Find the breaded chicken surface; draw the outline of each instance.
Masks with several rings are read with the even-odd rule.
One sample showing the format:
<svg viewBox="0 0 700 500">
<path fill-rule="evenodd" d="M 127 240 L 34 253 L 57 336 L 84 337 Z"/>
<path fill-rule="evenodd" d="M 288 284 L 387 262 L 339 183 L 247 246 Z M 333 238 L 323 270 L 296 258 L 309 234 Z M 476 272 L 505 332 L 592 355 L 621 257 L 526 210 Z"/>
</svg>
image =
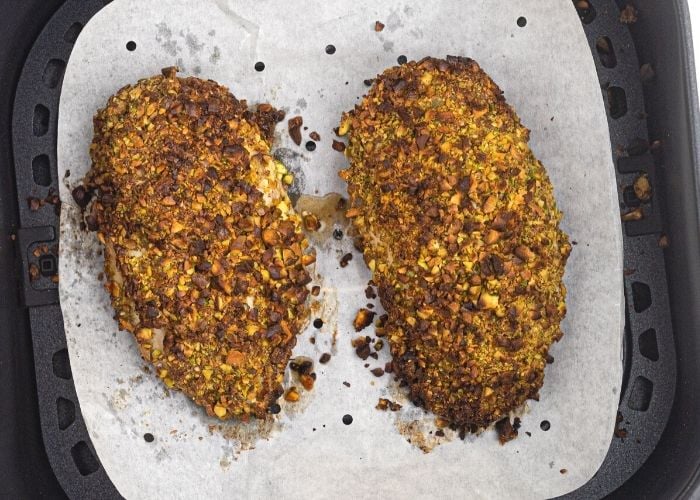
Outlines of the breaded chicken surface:
<svg viewBox="0 0 700 500">
<path fill-rule="evenodd" d="M 104 245 L 108 289 L 120 328 L 133 333 L 145 358 L 168 387 L 180 390 L 218 418 L 262 416 L 281 394 L 284 371 L 299 332 L 307 317 L 307 285 L 311 280 L 305 267 L 315 260 L 302 233 L 300 218 L 293 210 L 281 179 L 287 180 L 285 168 L 269 155 L 272 129 L 281 116 L 268 105 L 260 105 L 254 114 L 224 87 L 212 81 L 177 77 L 175 68 L 166 68 L 162 74 L 120 89 L 94 117 L 94 138 L 90 151 L 93 165 L 83 184 L 95 197 L 87 217 Z"/>
<path fill-rule="evenodd" d="M 562 336 L 560 324 L 565 314 L 565 289 L 562 279 L 570 247 L 567 236 L 559 229 L 560 215 L 547 174 L 528 146 L 529 134 L 490 77 L 472 59 L 449 57 L 445 60 L 429 58 L 388 69 L 378 77 L 362 102 L 343 116 L 338 134 L 348 136 L 346 155 L 351 165 L 340 176 L 347 181 L 351 204 L 346 214 L 352 221 L 388 318 L 382 329 L 391 344 L 394 371 L 408 386 L 412 401 L 456 426 L 476 430 L 503 418 L 530 398 L 538 399 L 549 347 Z"/>
</svg>

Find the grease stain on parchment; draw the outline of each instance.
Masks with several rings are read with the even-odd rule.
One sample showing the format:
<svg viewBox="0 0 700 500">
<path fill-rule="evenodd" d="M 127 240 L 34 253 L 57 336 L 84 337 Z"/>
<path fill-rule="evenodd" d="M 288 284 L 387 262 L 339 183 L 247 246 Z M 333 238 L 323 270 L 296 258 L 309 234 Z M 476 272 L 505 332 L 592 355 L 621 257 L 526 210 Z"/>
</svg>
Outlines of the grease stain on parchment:
<svg viewBox="0 0 700 500">
<path fill-rule="evenodd" d="M 311 214 L 317 217 L 321 227 L 315 231 L 308 232 L 307 237 L 310 241 L 319 248 L 328 249 L 332 246 L 337 246 L 338 242 L 332 238 L 335 230 L 343 231 L 343 234 L 347 234 L 350 226 L 350 222 L 345 215 L 345 206 L 348 202 L 340 193 L 329 193 L 323 196 L 316 196 L 304 194 L 299 197 L 295 204 L 295 209 L 300 215 Z"/>
<path fill-rule="evenodd" d="M 203 58 L 207 58 L 212 64 L 216 64 L 221 58 L 221 49 L 217 46 L 207 48 L 207 43 L 212 43 L 209 41 L 200 41 L 195 34 L 181 30 L 175 36 L 172 30 L 164 21 L 155 25 L 157 31 L 156 32 L 155 38 L 166 54 L 175 59 L 175 63 L 182 73 L 190 71 L 193 75 L 198 75 L 202 73 L 202 69 Z M 188 53 L 187 60 L 190 65 L 186 65 L 183 55 L 183 51 L 186 47 Z M 213 36 L 212 31 L 208 35 Z"/>
</svg>

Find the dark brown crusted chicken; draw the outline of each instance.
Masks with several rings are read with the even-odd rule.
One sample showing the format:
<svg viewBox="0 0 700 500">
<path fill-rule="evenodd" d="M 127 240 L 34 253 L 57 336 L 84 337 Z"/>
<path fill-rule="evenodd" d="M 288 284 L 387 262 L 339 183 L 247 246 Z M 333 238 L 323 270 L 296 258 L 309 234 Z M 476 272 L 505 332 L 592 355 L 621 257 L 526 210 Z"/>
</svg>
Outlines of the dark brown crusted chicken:
<svg viewBox="0 0 700 500">
<path fill-rule="evenodd" d="M 307 285 L 311 280 L 305 267 L 315 260 L 302 233 L 300 218 L 292 209 L 283 184 L 291 180 L 282 165 L 269 156 L 272 127 L 282 116 L 268 105 L 260 105 L 256 113 L 249 112 L 245 101 L 238 101 L 224 86 L 194 78 L 178 78 L 173 67 L 156 76 L 122 88 L 96 115 L 91 149 L 92 167 L 84 182 L 95 198 L 88 217 L 105 247 L 107 285 L 120 327 L 135 334 L 143 357 L 151 362 L 166 386 L 180 390 L 219 418 L 262 416 L 280 395 L 284 371 L 299 332 L 307 317 Z"/>
<path fill-rule="evenodd" d="M 561 337 L 560 323 L 565 314 L 565 290 L 562 279 L 570 247 L 567 236 L 559 229 L 560 215 L 547 174 L 528 146 L 529 134 L 488 75 L 471 59 L 449 57 L 445 60 L 430 58 L 386 70 L 375 81 L 366 98 L 342 119 L 338 132 L 350 139 L 345 153 L 351 164 L 340 176 L 347 181 L 352 206 L 346 211 L 359 235 L 358 242 L 389 317 L 382 329 L 390 340 L 394 370 L 409 385 L 411 400 L 457 426 L 471 430 L 499 421 L 530 398 L 538 398 L 549 346 Z"/>
</svg>

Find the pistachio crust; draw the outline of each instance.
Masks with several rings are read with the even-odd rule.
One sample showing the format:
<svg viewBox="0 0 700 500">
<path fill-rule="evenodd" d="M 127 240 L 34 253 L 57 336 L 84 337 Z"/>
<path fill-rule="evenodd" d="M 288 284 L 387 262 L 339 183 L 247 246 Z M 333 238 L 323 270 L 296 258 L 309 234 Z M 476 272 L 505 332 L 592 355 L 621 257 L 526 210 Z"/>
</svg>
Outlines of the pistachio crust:
<svg viewBox="0 0 700 500">
<path fill-rule="evenodd" d="M 212 81 L 177 77 L 175 68 L 165 68 L 162 74 L 120 89 L 94 117 L 94 139 L 90 149 L 92 167 L 83 184 L 95 197 L 88 216 L 105 248 L 106 283 L 120 328 L 135 334 L 143 358 L 151 362 L 166 386 L 181 390 L 211 414 L 223 419 L 234 417 L 264 417 L 269 406 L 282 394 L 281 382 L 297 335 L 307 318 L 307 285 L 311 279 L 305 267 L 315 260 L 302 233 L 300 218 L 293 210 L 283 185 L 288 176 L 283 166 L 269 155 L 273 125 L 283 117 L 269 105 L 261 105 L 254 114 L 225 88 Z"/>
<path fill-rule="evenodd" d="M 489 76 L 472 59 L 449 57 L 445 60 L 429 58 L 388 69 L 377 78 L 362 103 L 343 115 L 338 134 L 349 136 L 345 153 L 351 165 L 339 174 L 347 181 L 351 204 L 346 213 L 358 234 L 357 239 L 388 316 L 380 330 L 390 341 L 395 374 L 407 384 L 413 401 L 458 427 L 475 429 L 499 421 L 530 398 L 538 398 L 549 346 L 561 337 L 560 323 L 565 314 L 565 289 L 562 279 L 570 247 L 567 236 L 559 229 L 560 215 L 547 174 L 528 146 L 529 133 Z"/>
</svg>

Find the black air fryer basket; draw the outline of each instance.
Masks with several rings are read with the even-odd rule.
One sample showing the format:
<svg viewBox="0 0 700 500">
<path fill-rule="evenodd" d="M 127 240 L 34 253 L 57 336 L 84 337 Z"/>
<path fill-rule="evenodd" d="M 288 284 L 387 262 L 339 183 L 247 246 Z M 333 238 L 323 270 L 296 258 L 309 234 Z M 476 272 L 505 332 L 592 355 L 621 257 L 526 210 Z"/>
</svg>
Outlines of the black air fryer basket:
<svg viewBox="0 0 700 500">
<path fill-rule="evenodd" d="M 700 234 L 697 179 L 699 118 L 688 9 L 684 0 L 634 0 L 636 16 L 628 9 L 622 16 L 633 23 L 621 23 L 621 12 L 629 3 L 625 0 L 574 0 L 592 50 L 607 111 L 622 214 L 641 207 L 646 217 L 623 222 L 626 313 L 624 349 L 624 376 L 617 425 L 605 462 L 591 481 L 565 498 L 678 498 L 700 495 L 700 435 L 694 423 L 700 412 Z M 119 494 L 102 467 L 85 428 L 71 374 L 56 281 L 59 212 L 56 146 L 57 113 L 63 73 L 79 31 L 109 0 L 1 0 L 0 7 L 0 275 L 4 287 L 0 297 L 0 394 L 2 413 L 0 432 L 0 496 L 6 498 L 119 498 Z M 640 174 L 647 174 L 654 194 L 647 202 L 638 199 L 632 186 Z M 517 2 L 513 2 L 514 22 L 517 17 Z"/>
</svg>

